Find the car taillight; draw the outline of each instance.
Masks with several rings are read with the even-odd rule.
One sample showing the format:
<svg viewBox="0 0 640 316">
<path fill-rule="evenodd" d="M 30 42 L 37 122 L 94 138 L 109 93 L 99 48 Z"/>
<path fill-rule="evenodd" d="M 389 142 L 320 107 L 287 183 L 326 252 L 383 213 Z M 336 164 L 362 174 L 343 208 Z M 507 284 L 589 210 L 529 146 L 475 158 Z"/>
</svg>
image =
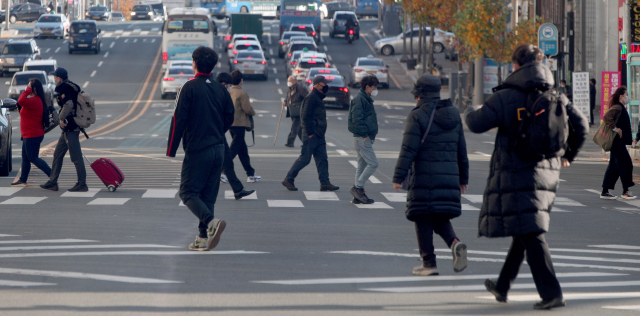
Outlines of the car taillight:
<svg viewBox="0 0 640 316">
<path fill-rule="evenodd" d="M 238 61 L 236 60 L 235 59 L 233 63 L 235 64 L 238 64 Z"/>
<path fill-rule="evenodd" d="M 297 65 L 297 62 L 294 61 L 290 63 L 293 65 Z"/>
<path fill-rule="evenodd" d="M 308 61 L 309 64 L 314 64 L 318 62 L 315 61 Z"/>
<path fill-rule="evenodd" d="M 306 29 L 306 26 L 299 26 L 299 29 Z"/>
<path fill-rule="evenodd" d="M 281 41 L 280 44 L 281 46 L 284 45 L 284 42 Z"/>
<path fill-rule="evenodd" d="M 226 42 L 227 41 L 231 40 L 231 36 L 229 35 L 228 34 L 225 38 Z"/>
<path fill-rule="evenodd" d="M 233 51 L 233 53 L 234 55 L 238 53 L 238 51 Z"/>
<path fill-rule="evenodd" d="M 233 44 L 229 44 L 228 48 L 231 49 L 233 49 Z"/>
<path fill-rule="evenodd" d="M 339 90 L 344 92 L 347 93 L 349 92 L 348 88 L 339 88 Z"/>
<path fill-rule="evenodd" d="M 164 77 L 163 80 L 166 81 L 173 81 L 176 79 L 169 77 Z"/>
<path fill-rule="evenodd" d="M 355 72 L 361 72 L 364 70 L 362 69 L 355 69 Z"/>
<path fill-rule="evenodd" d="M 266 64 L 266 61 L 261 61 L 261 64 L 264 65 Z"/>
<path fill-rule="evenodd" d="M 244 39 L 248 39 L 248 37 L 246 36 L 241 37 Z"/>
<path fill-rule="evenodd" d="M 163 57 L 163 63 L 166 63 L 168 59 L 168 54 L 167 52 L 163 52 L 162 57 L 163 55 L 162 59 Z"/>
<path fill-rule="evenodd" d="M 312 83 L 312 80 L 308 79 L 310 80 L 305 81 L 308 83 Z"/>
<path fill-rule="evenodd" d="M 352 35 L 354 34 L 354 31 L 353 30 L 349 30 L 349 34 Z"/>
<path fill-rule="evenodd" d="M 296 74 L 301 72 L 299 71 L 301 70 L 296 70 L 295 72 Z"/>
<path fill-rule="evenodd" d="M 386 69 L 381 69 L 380 71 L 383 73 L 387 73 L 388 70 Z"/>
<path fill-rule="evenodd" d="M 292 54 L 291 53 L 287 56 L 290 57 L 291 57 Z"/>
<path fill-rule="evenodd" d="M 254 57 L 248 56 L 247 59 L 252 59 Z"/>
<path fill-rule="evenodd" d="M 330 64 L 327 63 L 325 66 L 327 67 L 325 68 L 330 68 L 331 67 Z"/>
<path fill-rule="evenodd" d="M 316 32 L 312 32 L 311 34 L 312 36 L 316 36 Z"/>
</svg>

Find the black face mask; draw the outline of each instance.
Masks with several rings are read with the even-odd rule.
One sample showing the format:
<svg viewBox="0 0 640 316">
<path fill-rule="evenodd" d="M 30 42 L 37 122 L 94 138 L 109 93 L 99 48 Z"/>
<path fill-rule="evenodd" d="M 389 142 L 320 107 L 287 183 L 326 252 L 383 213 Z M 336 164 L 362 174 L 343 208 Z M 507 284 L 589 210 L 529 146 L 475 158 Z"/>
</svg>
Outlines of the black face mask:
<svg viewBox="0 0 640 316">
<path fill-rule="evenodd" d="M 322 88 L 322 92 L 325 94 L 329 91 L 329 87 L 327 86 L 323 86 Z"/>
</svg>

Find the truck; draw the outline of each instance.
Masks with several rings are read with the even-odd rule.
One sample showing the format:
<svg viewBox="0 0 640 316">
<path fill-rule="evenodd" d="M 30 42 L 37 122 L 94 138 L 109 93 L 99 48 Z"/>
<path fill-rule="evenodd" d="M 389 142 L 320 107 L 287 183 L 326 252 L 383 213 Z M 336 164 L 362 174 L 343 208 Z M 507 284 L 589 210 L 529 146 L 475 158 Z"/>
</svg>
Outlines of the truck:
<svg viewBox="0 0 640 316">
<path fill-rule="evenodd" d="M 231 29 L 230 35 L 232 36 L 236 34 L 255 34 L 258 38 L 260 42 L 262 42 L 263 34 L 263 25 L 262 20 L 263 18 L 261 14 L 238 13 L 236 14 L 231 14 L 229 20 L 229 25 Z"/>
</svg>

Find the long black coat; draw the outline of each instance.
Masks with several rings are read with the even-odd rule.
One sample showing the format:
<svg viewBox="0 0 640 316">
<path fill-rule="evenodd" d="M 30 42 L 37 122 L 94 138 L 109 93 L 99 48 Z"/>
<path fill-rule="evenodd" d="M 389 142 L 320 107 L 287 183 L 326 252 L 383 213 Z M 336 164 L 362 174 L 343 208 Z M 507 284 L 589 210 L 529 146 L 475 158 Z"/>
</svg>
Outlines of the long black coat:
<svg viewBox="0 0 640 316">
<path fill-rule="evenodd" d="M 453 218 L 461 215 L 461 200 L 460 185 L 468 184 L 469 172 L 469 166 L 463 129 L 460 115 L 457 109 L 453 107 L 451 100 L 437 100 L 436 113 L 430 130 L 425 141 L 421 146 L 421 140 L 428 126 L 432 110 L 431 105 L 434 101 L 421 100 L 416 107 L 410 113 L 407 118 L 401 149 L 394 173 L 393 183 L 401 183 L 411 167 L 414 171 L 407 197 L 407 206 L 406 215 L 408 219 L 414 221 L 420 217 L 434 215 L 447 218 Z"/>
<path fill-rule="evenodd" d="M 495 147 L 490 164 L 490 172 L 484 194 L 484 198 L 479 219 L 479 235 L 487 237 L 504 237 L 547 232 L 549 228 L 549 216 L 558 186 L 562 157 L 572 161 L 577 154 L 588 134 L 588 122 L 581 112 L 565 101 L 570 127 L 569 137 L 566 151 L 553 158 L 538 160 L 526 159 L 512 149 L 511 135 L 515 135 L 518 128 L 518 109 L 526 105 L 527 94 L 520 90 L 529 91 L 535 88 L 549 90 L 554 84 L 553 76 L 548 67 L 534 62 L 523 66 L 510 75 L 502 86 L 509 87 L 493 94 L 479 110 L 469 108 L 465 119 L 468 127 L 473 133 L 482 133 L 497 127 L 498 131 L 495 141 Z"/>
</svg>

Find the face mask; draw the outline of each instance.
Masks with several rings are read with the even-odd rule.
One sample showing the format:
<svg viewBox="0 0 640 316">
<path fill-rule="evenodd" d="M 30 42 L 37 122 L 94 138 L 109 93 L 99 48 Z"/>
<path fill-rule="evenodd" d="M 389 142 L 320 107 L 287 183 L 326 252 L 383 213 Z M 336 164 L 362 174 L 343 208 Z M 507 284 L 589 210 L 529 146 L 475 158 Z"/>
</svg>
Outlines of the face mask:
<svg viewBox="0 0 640 316">
<path fill-rule="evenodd" d="M 322 88 L 322 92 L 326 94 L 329 90 L 329 87 L 327 86 L 323 86 Z"/>
<path fill-rule="evenodd" d="M 625 96 L 624 99 L 624 101 L 623 101 L 625 105 L 628 105 L 630 102 L 630 98 L 627 96 Z"/>
<path fill-rule="evenodd" d="M 378 89 L 374 90 L 371 92 L 371 96 L 374 97 L 376 97 L 378 94 L 378 90 L 376 90 Z"/>
<path fill-rule="evenodd" d="M 226 89 L 230 92 L 232 91 L 232 86 L 230 86 Z"/>
<path fill-rule="evenodd" d="M 287 82 L 287 86 L 290 87 L 294 86 L 293 85 L 293 83 L 289 82 Z"/>
</svg>

